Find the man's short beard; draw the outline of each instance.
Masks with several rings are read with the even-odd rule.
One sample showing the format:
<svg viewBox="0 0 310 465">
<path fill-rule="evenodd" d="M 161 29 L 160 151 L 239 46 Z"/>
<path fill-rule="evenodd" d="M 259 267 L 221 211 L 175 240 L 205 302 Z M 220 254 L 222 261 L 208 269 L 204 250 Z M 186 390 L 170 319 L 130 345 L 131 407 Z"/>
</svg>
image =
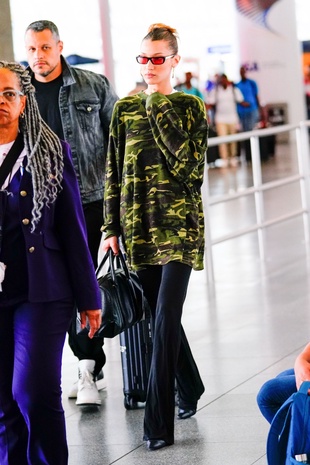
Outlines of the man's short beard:
<svg viewBox="0 0 310 465">
<path fill-rule="evenodd" d="M 49 70 L 37 73 L 39 75 L 43 77 L 47 77 L 48 76 L 56 69 L 57 65 L 55 65 L 54 68 L 50 69 Z"/>
<path fill-rule="evenodd" d="M 36 73 L 43 77 L 45 77 L 49 76 L 50 72 L 51 71 L 46 71 L 48 72 L 44 72 Z"/>
</svg>

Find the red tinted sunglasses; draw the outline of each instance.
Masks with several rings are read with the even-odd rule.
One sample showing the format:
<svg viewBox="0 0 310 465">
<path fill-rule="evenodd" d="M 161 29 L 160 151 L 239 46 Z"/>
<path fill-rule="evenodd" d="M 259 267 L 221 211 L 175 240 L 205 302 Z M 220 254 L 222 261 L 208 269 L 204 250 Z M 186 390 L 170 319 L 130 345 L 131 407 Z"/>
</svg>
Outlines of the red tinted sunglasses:
<svg viewBox="0 0 310 465">
<path fill-rule="evenodd" d="M 149 57 L 138 55 L 136 58 L 137 62 L 144 65 L 148 63 L 150 60 L 153 65 L 160 65 L 164 63 L 168 58 L 172 58 L 176 55 L 165 56 L 167 57 L 160 56 L 154 57 Z"/>
</svg>

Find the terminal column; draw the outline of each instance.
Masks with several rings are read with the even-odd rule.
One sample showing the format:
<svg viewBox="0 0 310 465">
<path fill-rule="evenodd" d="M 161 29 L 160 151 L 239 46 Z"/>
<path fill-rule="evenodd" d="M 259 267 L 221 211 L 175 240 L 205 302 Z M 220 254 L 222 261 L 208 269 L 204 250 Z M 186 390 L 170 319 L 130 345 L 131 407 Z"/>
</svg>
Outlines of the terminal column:
<svg viewBox="0 0 310 465">
<path fill-rule="evenodd" d="M 10 5 L 10 0 L 1 0 L 0 28 L 0 60 L 13 61 L 14 59 L 13 43 L 12 32 L 12 27 Z"/>
</svg>

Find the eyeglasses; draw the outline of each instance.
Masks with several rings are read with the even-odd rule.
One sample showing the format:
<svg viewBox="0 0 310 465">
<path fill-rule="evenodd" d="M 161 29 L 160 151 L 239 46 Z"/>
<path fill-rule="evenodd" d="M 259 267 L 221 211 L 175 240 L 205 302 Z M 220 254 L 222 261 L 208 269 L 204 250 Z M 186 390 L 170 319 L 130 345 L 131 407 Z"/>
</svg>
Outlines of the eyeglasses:
<svg viewBox="0 0 310 465">
<path fill-rule="evenodd" d="M 17 96 L 21 96 L 24 95 L 21 91 L 15 90 L 11 89 L 13 90 L 7 90 L 0 92 L 0 96 L 3 96 L 7 101 L 11 103 L 15 101 L 17 97 Z"/>
<path fill-rule="evenodd" d="M 139 55 L 136 57 L 136 61 L 140 64 L 146 65 L 150 60 L 153 65 L 162 65 L 168 58 L 172 58 L 176 55 L 165 56 L 167 57 L 162 56 L 152 57 L 148 57 Z"/>
</svg>

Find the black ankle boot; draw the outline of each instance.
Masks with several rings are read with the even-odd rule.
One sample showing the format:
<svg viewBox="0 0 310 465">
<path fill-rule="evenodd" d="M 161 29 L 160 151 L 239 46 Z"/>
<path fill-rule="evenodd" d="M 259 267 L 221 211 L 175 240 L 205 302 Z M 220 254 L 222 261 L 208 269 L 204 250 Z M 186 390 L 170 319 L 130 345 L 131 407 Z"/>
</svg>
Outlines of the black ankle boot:
<svg viewBox="0 0 310 465">
<path fill-rule="evenodd" d="M 151 439 L 147 441 L 147 447 L 148 449 L 154 451 L 152 450 L 157 450 L 170 445 L 172 444 L 168 444 L 165 440 L 159 439 Z"/>
<path fill-rule="evenodd" d="M 196 408 L 187 408 L 185 409 L 179 408 L 178 413 L 178 418 L 181 419 L 187 419 L 193 416 L 196 412 Z"/>
</svg>

